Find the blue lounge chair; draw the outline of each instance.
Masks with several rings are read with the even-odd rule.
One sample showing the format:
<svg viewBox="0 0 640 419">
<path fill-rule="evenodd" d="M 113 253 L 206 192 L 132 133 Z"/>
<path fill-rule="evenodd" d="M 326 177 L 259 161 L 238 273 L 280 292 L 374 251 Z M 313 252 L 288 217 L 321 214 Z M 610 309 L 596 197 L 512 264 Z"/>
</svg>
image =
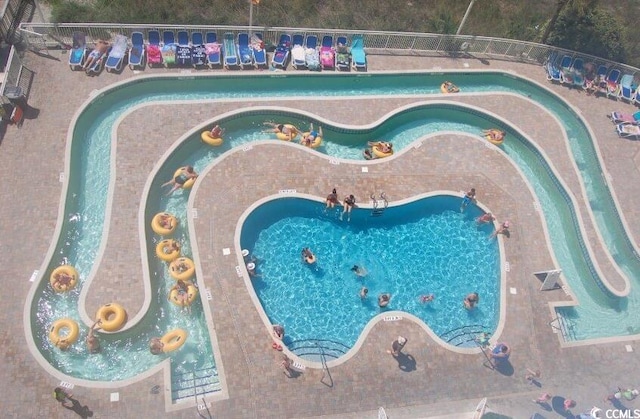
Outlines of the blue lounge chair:
<svg viewBox="0 0 640 419">
<path fill-rule="evenodd" d="M 275 68 L 279 68 L 285 70 L 288 64 L 289 59 L 290 55 L 291 41 L 291 36 L 288 34 L 281 34 L 280 38 L 272 59 L 272 66 Z"/>
<path fill-rule="evenodd" d="M 242 69 L 252 68 L 254 67 L 253 54 L 249 44 L 249 37 L 248 33 L 239 33 L 237 39 L 238 50 L 238 54 L 240 65 Z"/>
<path fill-rule="evenodd" d="M 161 53 L 162 51 L 162 61 L 166 67 L 174 65 L 176 61 L 176 52 L 177 46 L 175 42 L 175 35 L 173 31 L 167 30 L 163 32 L 163 39 Z"/>
<path fill-rule="evenodd" d="M 207 32 L 205 35 L 205 52 L 207 56 L 207 62 L 209 67 L 220 66 L 222 65 L 222 62 L 220 45 L 217 41 L 217 36 L 216 32 Z"/>
<path fill-rule="evenodd" d="M 364 44 L 362 35 L 355 35 L 352 42 L 351 53 L 352 65 L 355 71 L 366 71 L 367 69 L 366 55 L 364 49 Z"/>
<path fill-rule="evenodd" d="M 261 33 L 254 33 L 252 37 L 251 43 L 251 47 L 254 60 L 255 64 L 257 68 L 262 68 L 267 67 L 267 55 L 264 46 L 263 38 Z"/>
<path fill-rule="evenodd" d="M 74 32 L 72 36 L 72 47 L 69 56 L 69 65 L 72 70 L 76 70 L 81 69 L 86 57 L 87 51 L 86 40 L 86 36 L 84 32 Z"/>
<path fill-rule="evenodd" d="M 554 51 L 548 58 L 545 66 L 545 70 L 547 74 L 547 79 L 550 81 L 554 81 L 561 82 L 562 73 L 557 62 L 558 58 L 558 54 Z"/>
<path fill-rule="evenodd" d="M 634 84 L 634 74 L 626 74 L 622 76 L 620 81 L 619 92 L 619 97 L 624 100 L 630 103 L 634 100 L 636 88 Z"/>
<path fill-rule="evenodd" d="M 205 51 L 205 47 L 202 32 L 193 32 L 191 35 L 191 55 L 192 65 L 196 68 L 201 67 L 206 65 L 207 59 Z"/>
<path fill-rule="evenodd" d="M 305 55 L 304 42 L 304 36 L 301 34 L 294 34 L 292 38 L 292 45 L 293 45 L 291 49 L 292 65 L 296 70 L 305 69 L 306 67 Z"/>
<path fill-rule="evenodd" d="M 335 50 L 333 46 L 333 35 L 326 35 L 322 37 L 322 42 L 320 52 L 320 58 L 322 69 L 331 69 L 331 70 L 335 68 Z"/>
<path fill-rule="evenodd" d="M 188 67 L 192 65 L 191 54 L 191 46 L 189 40 L 189 34 L 186 30 L 182 30 L 177 32 L 176 58 L 176 65 L 183 67 Z"/>
<path fill-rule="evenodd" d="M 607 66 L 602 64 L 598 67 L 596 79 L 597 87 L 596 93 L 600 93 L 606 95 L 607 91 L 607 74 L 609 70 Z"/>
<path fill-rule="evenodd" d="M 145 48 L 144 43 L 144 38 L 142 32 L 133 32 L 131 35 L 131 41 L 132 45 L 129 51 L 129 67 L 133 70 L 138 67 L 144 67 Z"/>
<path fill-rule="evenodd" d="M 157 66 L 162 65 L 162 54 L 160 42 L 160 33 L 156 30 L 150 30 L 148 33 L 147 60 L 147 63 L 149 67 Z"/>
<path fill-rule="evenodd" d="M 107 72 L 121 72 L 124 67 L 124 63 L 128 47 L 127 37 L 123 35 L 116 35 L 110 51 L 105 63 L 105 68 Z"/>
<path fill-rule="evenodd" d="M 350 71 L 351 67 L 351 54 L 349 50 L 347 38 L 344 36 L 339 36 L 336 40 L 336 69 L 340 71 Z"/>
<path fill-rule="evenodd" d="M 320 71 L 321 69 L 318 47 L 318 39 L 316 35 L 308 35 L 306 39 L 305 46 L 305 64 L 308 69 L 314 71 Z"/>
<path fill-rule="evenodd" d="M 620 87 L 619 83 L 621 75 L 621 71 L 615 68 L 610 70 L 607 76 L 606 81 L 606 93 L 607 97 L 611 96 L 618 97 L 619 93 L 619 87 Z"/>
<path fill-rule="evenodd" d="M 224 67 L 228 69 L 232 67 L 237 67 L 240 65 L 237 54 L 237 48 L 235 42 L 233 33 L 228 32 L 224 34 L 223 44 L 224 56 Z"/>
</svg>

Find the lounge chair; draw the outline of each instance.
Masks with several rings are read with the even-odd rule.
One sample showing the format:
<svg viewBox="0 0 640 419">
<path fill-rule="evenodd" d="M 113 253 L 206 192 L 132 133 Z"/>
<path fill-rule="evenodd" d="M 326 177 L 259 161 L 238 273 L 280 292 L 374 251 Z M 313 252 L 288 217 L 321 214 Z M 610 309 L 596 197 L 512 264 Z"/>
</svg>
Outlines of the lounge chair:
<svg viewBox="0 0 640 419">
<path fill-rule="evenodd" d="M 238 49 L 238 54 L 240 65 L 242 69 L 252 68 L 254 67 L 253 54 L 251 48 L 249 44 L 249 37 L 248 33 L 238 33 L 237 41 Z"/>
<path fill-rule="evenodd" d="M 131 41 L 132 45 L 129 51 L 129 67 L 133 70 L 138 67 L 144 67 L 145 48 L 144 43 L 144 38 L 142 32 L 133 32 L 131 35 Z"/>
<path fill-rule="evenodd" d="M 322 37 L 322 42 L 320 52 L 320 58 L 322 69 L 333 70 L 335 67 L 335 50 L 333 46 L 333 35 L 326 35 Z"/>
<path fill-rule="evenodd" d="M 191 46 L 189 40 L 189 34 L 186 30 L 182 30 L 177 32 L 176 58 L 176 65 L 184 67 L 188 67 L 192 65 L 192 58 L 191 60 L 192 51 Z"/>
<path fill-rule="evenodd" d="M 597 87 L 595 92 L 606 95 L 607 91 L 607 86 L 606 77 L 609 70 L 607 66 L 603 64 L 598 66 L 595 82 Z"/>
<path fill-rule="evenodd" d="M 584 71 L 584 60 L 579 57 L 574 60 L 571 70 L 573 78 L 573 85 L 575 86 L 584 87 L 585 82 Z"/>
<path fill-rule="evenodd" d="M 261 33 L 253 33 L 251 40 L 251 44 L 250 44 L 255 64 L 257 68 L 262 68 L 267 67 L 267 56 L 264 43 L 263 38 Z"/>
<path fill-rule="evenodd" d="M 222 62 L 220 45 L 217 41 L 217 36 L 216 32 L 207 32 L 205 35 L 205 52 L 207 56 L 207 62 L 209 67 L 220 66 L 222 65 Z"/>
<path fill-rule="evenodd" d="M 573 84 L 573 80 L 572 65 L 573 59 L 570 57 L 572 56 L 564 55 L 560 63 L 561 78 L 560 82 L 567 84 Z"/>
<path fill-rule="evenodd" d="M 272 59 L 272 64 L 273 68 L 278 68 L 286 70 L 289 60 L 290 56 L 291 40 L 291 36 L 288 34 L 281 34 L 280 38 Z"/>
<path fill-rule="evenodd" d="M 223 44 L 224 56 L 224 67 L 228 69 L 232 67 L 238 67 L 240 64 L 237 53 L 237 49 L 233 33 L 229 32 L 224 34 Z"/>
<path fill-rule="evenodd" d="M 87 51 L 86 40 L 86 36 L 84 32 L 74 32 L 72 36 L 72 47 L 69 54 L 69 65 L 72 70 L 76 70 L 81 69 L 86 57 Z"/>
<path fill-rule="evenodd" d="M 364 50 L 364 44 L 362 35 L 354 35 L 352 42 L 351 53 L 352 65 L 355 71 L 367 71 L 366 54 Z"/>
<path fill-rule="evenodd" d="M 550 81 L 554 81 L 561 82 L 562 73 L 557 62 L 558 58 L 558 53 L 554 51 L 550 54 L 545 63 L 545 70 L 547 74 L 547 79 Z"/>
<path fill-rule="evenodd" d="M 150 67 L 162 65 L 162 54 L 160 42 L 160 33 L 156 30 L 150 30 L 148 33 L 147 60 L 147 65 Z"/>
<path fill-rule="evenodd" d="M 121 72 L 124 67 L 124 63 L 128 47 L 127 37 L 119 34 L 120 35 L 116 35 L 110 51 L 105 63 L 105 68 L 107 72 Z"/>
<path fill-rule="evenodd" d="M 630 103 L 634 100 L 636 88 L 634 84 L 634 74 L 626 74 L 622 76 L 620 81 L 619 92 L 619 97 L 624 100 Z"/>
<path fill-rule="evenodd" d="M 292 40 L 292 44 L 293 46 L 291 50 L 292 62 L 292 66 L 297 70 L 306 69 L 305 53 L 304 44 L 304 36 L 301 34 L 294 34 Z"/>
<path fill-rule="evenodd" d="M 634 112 L 636 113 L 631 114 L 615 111 L 608 115 L 612 121 L 617 124 L 624 123 L 631 123 L 636 124 L 640 122 L 640 111 Z"/>
<path fill-rule="evenodd" d="M 206 65 L 207 60 L 207 56 L 205 50 L 205 46 L 202 33 L 200 32 L 193 32 L 191 35 L 191 55 L 192 65 L 196 68 L 201 67 Z"/>
<path fill-rule="evenodd" d="M 175 42 L 175 36 L 174 32 L 170 30 L 165 30 L 167 31 L 163 31 L 163 41 L 161 50 L 162 54 L 162 58 L 163 62 L 166 67 L 174 65 L 176 62 L 176 52 L 177 46 Z"/>
<path fill-rule="evenodd" d="M 335 66 L 337 70 L 342 71 L 350 71 L 351 67 L 351 54 L 349 50 L 347 38 L 344 36 L 338 36 L 336 42 L 336 61 Z"/>
<path fill-rule="evenodd" d="M 321 66 L 318 48 L 318 37 L 315 35 L 308 35 L 306 39 L 305 46 L 305 65 L 309 70 L 316 71 L 321 71 Z"/>
<path fill-rule="evenodd" d="M 613 96 L 617 98 L 619 94 L 619 83 L 621 74 L 620 70 L 614 68 L 610 70 L 606 78 L 606 96 Z"/>
<path fill-rule="evenodd" d="M 616 130 L 619 136 L 623 138 L 628 138 L 637 140 L 640 139 L 640 126 L 633 124 L 626 123 L 616 124 Z"/>
</svg>

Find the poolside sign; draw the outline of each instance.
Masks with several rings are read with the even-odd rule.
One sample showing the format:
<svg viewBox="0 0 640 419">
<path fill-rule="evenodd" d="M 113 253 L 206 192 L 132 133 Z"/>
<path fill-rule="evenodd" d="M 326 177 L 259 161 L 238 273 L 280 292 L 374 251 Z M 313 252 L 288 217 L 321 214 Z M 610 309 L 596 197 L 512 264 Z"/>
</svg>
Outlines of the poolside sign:
<svg viewBox="0 0 640 419">
<path fill-rule="evenodd" d="M 537 272 L 533 274 L 535 276 L 543 282 L 540 289 L 542 291 L 547 290 L 551 290 L 559 288 L 560 286 L 558 283 L 559 278 L 562 271 L 560 270 L 552 270 L 548 271 Z"/>
</svg>

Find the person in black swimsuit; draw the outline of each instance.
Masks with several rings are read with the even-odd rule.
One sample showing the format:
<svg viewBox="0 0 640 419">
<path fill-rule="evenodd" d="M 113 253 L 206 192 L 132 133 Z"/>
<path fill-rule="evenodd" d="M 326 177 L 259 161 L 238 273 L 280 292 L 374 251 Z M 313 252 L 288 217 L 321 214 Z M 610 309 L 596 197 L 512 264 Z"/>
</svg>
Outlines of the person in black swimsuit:
<svg viewBox="0 0 640 419">
<path fill-rule="evenodd" d="M 191 179 L 195 179 L 198 175 L 192 166 L 188 166 L 181 168 L 179 174 L 169 181 L 163 184 L 162 187 L 172 185 L 172 189 L 165 195 L 169 195 L 179 189 L 183 187 L 186 182 Z"/>
</svg>

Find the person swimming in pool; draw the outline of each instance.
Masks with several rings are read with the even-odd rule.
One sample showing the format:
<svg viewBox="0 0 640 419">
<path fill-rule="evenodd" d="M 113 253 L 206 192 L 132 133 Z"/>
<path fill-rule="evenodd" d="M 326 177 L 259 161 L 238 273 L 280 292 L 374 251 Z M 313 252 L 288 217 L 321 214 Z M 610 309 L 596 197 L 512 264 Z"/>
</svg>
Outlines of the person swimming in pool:
<svg viewBox="0 0 640 419">
<path fill-rule="evenodd" d="M 504 221 L 499 228 L 492 233 L 491 238 L 497 237 L 497 235 L 503 235 L 507 237 L 510 237 L 510 230 L 509 232 L 510 222 L 508 221 Z"/>
<path fill-rule="evenodd" d="M 316 257 L 308 247 L 304 247 L 301 252 L 301 256 L 304 262 L 308 264 L 312 264 L 316 262 Z"/>
<path fill-rule="evenodd" d="M 368 295 L 368 288 L 366 287 L 362 287 L 359 294 L 361 299 L 366 299 Z"/>
<path fill-rule="evenodd" d="M 299 132 L 298 128 L 290 124 L 278 124 L 271 122 L 264 122 L 264 125 L 272 127 L 271 128 L 262 132 L 270 132 L 278 134 L 278 133 L 283 134 L 288 137 L 288 141 L 291 141 L 295 135 Z"/>
<path fill-rule="evenodd" d="M 479 224 L 479 225 L 488 223 L 493 221 L 496 219 L 495 218 L 490 211 L 476 218 L 476 223 Z"/>
<path fill-rule="evenodd" d="M 323 131 L 321 125 L 318 130 L 319 131 L 315 131 L 313 123 L 310 123 L 309 133 L 305 135 L 301 138 L 301 144 L 307 146 L 307 147 L 311 147 L 318 137 L 323 137 Z"/>
<path fill-rule="evenodd" d="M 210 134 L 212 138 L 219 138 L 224 134 L 225 130 L 218 125 L 217 124 L 211 129 Z"/>
<path fill-rule="evenodd" d="M 351 269 L 351 271 L 355 273 L 358 277 L 362 277 L 366 276 L 368 272 L 367 272 L 366 268 L 362 267 L 363 266 L 354 265 Z"/>
<path fill-rule="evenodd" d="M 474 292 L 469 294 L 465 297 L 463 301 L 464 307 L 468 310 L 470 310 L 476 307 L 476 306 L 479 302 L 479 297 L 478 293 Z"/>
<path fill-rule="evenodd" d="M 171 190 L 165 195 L 171 194 L 177 190 L 183 187 L 188 180 L 197 178 L 198 174 L 197 174 L 192 166 L 186 166 L 181 169 L 177 176 L 176 176 L 169 181 L 164 183 L 162 187 L 170 185 L 172 186 Z"/>
<path fill-rule="evenodd" d="M 378 304 L 380 308 L 383 308 L 388 306 L 390 302 L 391 296 L 391 294 L 389 293 L 383 293 L 378 296 Z"/>
<path fill-rule="evenodd" d="M 427 295 L 422 295 L 420 298 L 421 303 L 425 304 L 433 301 L 435 297 L 434 294 L 425 294 Z"/>
</svg>

